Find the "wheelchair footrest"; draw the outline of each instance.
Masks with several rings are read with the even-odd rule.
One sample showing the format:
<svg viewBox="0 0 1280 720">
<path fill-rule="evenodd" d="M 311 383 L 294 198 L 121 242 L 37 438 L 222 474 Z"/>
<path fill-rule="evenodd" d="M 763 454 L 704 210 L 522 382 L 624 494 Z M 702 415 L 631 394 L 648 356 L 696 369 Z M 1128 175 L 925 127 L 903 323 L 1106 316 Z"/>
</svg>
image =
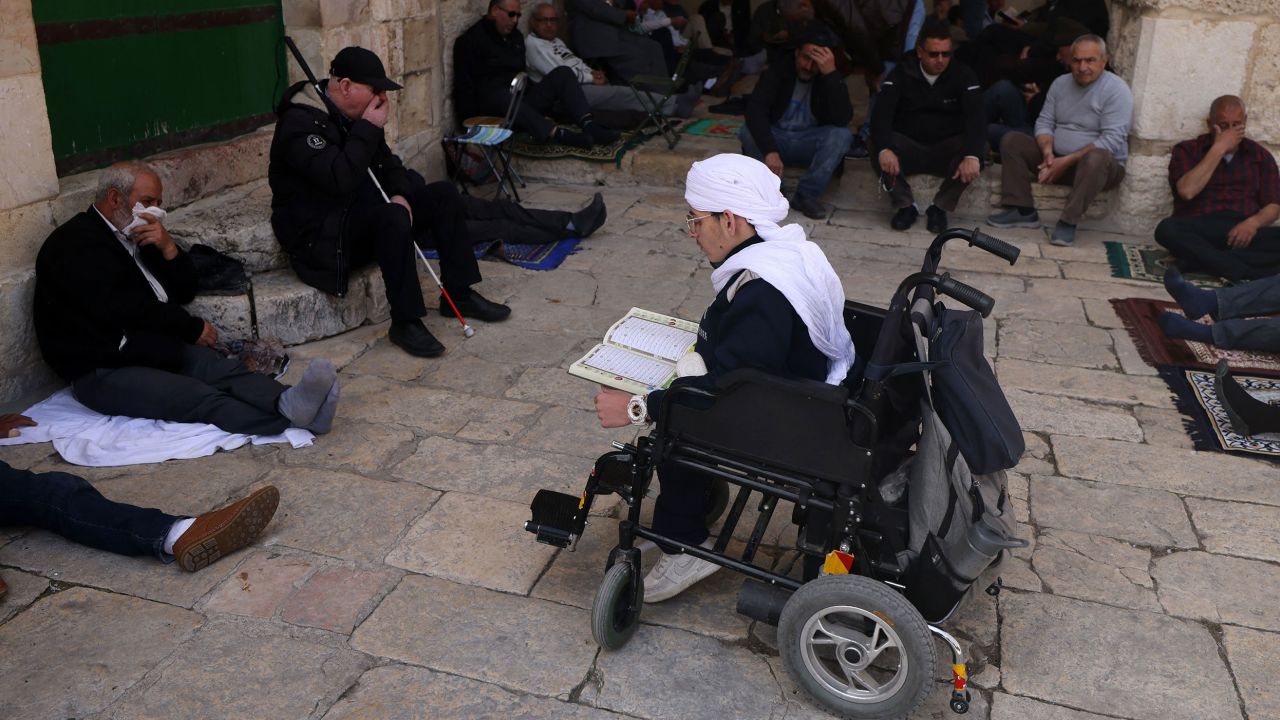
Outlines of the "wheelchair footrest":
<svg viewBox="0 0 1280 720">
<path fill-rule="evenodd" d="M 540 542 L 564 548 L 569 546 L 581 532 L 585 523 L 577 518 L 579 511 L 584 506 L 580 497 L 544 489 L 538 491 L 531 504 L 532 519 L 526 522 L 524 527 L 527 531 L 535 534 Z"/>
</svg>

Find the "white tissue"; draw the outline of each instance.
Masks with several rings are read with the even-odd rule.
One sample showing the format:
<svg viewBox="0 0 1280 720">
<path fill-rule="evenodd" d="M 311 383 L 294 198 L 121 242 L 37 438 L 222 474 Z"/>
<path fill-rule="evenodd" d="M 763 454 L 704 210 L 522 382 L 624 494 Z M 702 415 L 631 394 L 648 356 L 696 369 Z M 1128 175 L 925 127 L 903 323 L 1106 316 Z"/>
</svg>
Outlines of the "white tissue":
<svg viewBox="0 0 1280 720">
<path fill-rule="evenodd" d="M 135 203 L 132 212 L 134 219 L 120 231 L 127 235 L 133 228 L 147 224 L 147 221 L 141 218 L 140 215 L 145 214 L 153 216 L 156 221 L 162 221 L 167 215 L 166 211 L 158 207 L 144 207 L 139 203 Z"/>
</svg>

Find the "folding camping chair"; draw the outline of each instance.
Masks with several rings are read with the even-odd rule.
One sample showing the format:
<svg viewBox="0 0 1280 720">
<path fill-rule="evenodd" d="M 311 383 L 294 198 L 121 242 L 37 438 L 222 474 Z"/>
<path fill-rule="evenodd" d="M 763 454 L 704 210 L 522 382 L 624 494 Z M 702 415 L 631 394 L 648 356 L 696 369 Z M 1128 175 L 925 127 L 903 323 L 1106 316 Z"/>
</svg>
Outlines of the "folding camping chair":
<svg viewBox="0 0 1280 720">
<path fill-rule="evenodd" d="M 464 152 L 464 146 L 469 146 L 477 149 L 497 183 L 496 199 L 505 194 L 516 202 L 520 201 L 515 183 L 525 188 L 525 183 L 511 163 L 510 141 L 514 133 L 512 129 L 517 111 L 522 100 L 527 86 L 527 75 L 521 71 L 513 78 L 510 88 L 511 97 L 505 116 L 501 118 L 485 116 L 468 118 L 462 123 L 466 130 L 463 134 L 442 139 L 447 154 L 450 145 L 455 148 L 460 160 Z M 462 162 L 453 162 L 450 176 L 465 192 L 468 179 L 462 171 Z"/>
<path fill-rule="evenodd" d="M 668 149 L 673 149 L 678 142 L 680 136 L 661 110 L 685 79 L 685 75 L 696 45 L 698 33 L 694 34 L 677 64 L 674 72 L 670 77 L 649 75 L 637 75 L 628 80 L 628 84 L 647 116 L 632 133 L 638 133 L 651 124 L 662 134 L 668 145 Z M 656 104 L 650 92 L 662 92 L 662 98 Z"/>
</svg>

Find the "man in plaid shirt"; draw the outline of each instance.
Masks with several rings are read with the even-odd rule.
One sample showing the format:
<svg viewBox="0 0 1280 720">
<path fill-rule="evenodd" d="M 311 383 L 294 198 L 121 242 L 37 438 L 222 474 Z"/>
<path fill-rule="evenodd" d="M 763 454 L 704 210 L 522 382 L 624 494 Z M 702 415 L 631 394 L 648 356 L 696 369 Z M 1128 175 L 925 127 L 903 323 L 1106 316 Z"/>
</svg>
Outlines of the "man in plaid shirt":
<svg viewBox="0 0 1280 720">
<path fill-rule="evenodd" d="M 1250 280 L 1280 273 L 1280 227 L 1271 226 L 1280 216 L 1280 177 L 1275 159 L 1267 149 L 1245 137 L 1247 113 L 1239 97 L 1228 95 L 1213 100 L 1208 119 L 1209 133 L 1174 146 L 1168 175 L 1174 192 L 1174 213 L 1157 226 L 1154 238 L 1177 258 L 1180 270 L 1212 273 L 1232 281 Z"/>
</svg>

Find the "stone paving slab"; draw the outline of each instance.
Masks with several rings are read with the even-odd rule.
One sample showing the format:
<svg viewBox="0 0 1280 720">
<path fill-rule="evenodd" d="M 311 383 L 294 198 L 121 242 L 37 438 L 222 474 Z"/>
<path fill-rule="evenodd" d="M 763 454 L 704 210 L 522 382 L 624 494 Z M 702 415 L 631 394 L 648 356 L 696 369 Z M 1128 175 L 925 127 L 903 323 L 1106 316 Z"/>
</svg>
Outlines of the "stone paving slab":
<svg viewBox="0 0 1280 720">
<path fill-rule="evenodd" d="M 392 464 L 411 451 L 416 441 L 414 434 L 407 428 L 385 424 L 379 425 L 352 419 L 343 415 L 340 410 L 330 434 L 317 436 L 312 446 L 287 451 L 279 454 L 279 460 L 288 466 L 306 466 L 371 475 Z"/>
<path fill-rule="evenodd" d="M 237 567 L 236 571 L 211 592 L 203 604 L 203 609 L 210 612 L 270 619 L 274 617 L 279 607 L 295 590 L 313 569 L 313 565 L 304 558 L 276 553 L 259 551 L 245 560 Z"/>
<path fill-rule="evenodd" d="M 40 596 L 49 586 L 49 581 L 42 577 L 12 569 L 5 569 L 0 574 L 0 579 L 8 586 L 8 591 L 0 597 L 0 622 L 4 621 L 23 610 Z"/>
<path fill-rule="evenodd" d="M 428 437 L 422 441 L 414 453 L 394 467 L 391 475 L 400 480 L 429 485 L 440 490 L 466 492 L 478 496 L 527 505 L 539 489 L 546 488 L 575 495 L 581 493 L 594 463 L 579 456 L 553 452 L 516 448 L 504 445 L 466 442 L 443 437 Z M 597 498 L 599 507 L 607 507 L 610 497 Z M 606 452 L 607 447 L 602 447 L 600 453 Z"/>
<path fill-rule="evenodd" d="M 1041 535 L 1033 557 L 1033 565 L 1038 575 L 1055 594 L 1122 607 L 1158 612 L 1161 608 L 1148 570 L 1151 560 L 1150 551 L 1108 538 L 1062 530 L 1049 530 Z"/>
<path fill-rule="evenodd" d="M 1280 568 L 1273 564 L 1200 552 L 1184 552 L 1156 558 L 1152 575 L 1157 583 L 1160 601 L 1168 614 L 1218 623 L 1228 623 L 1272 631 L 1280 630 L 1280 604 L 1276 603 L 1274 588 L 1280 586 Z"/>
<path fill-rule="evenodd" d="M 1280 562 L 1280 535 L 1276 532 L 1280 527 L 1280 508 L 1242 503 L 1232 503 L 1191 498 L 1187 502 L 1194 525 L 1202 538 L 1205 549 L 1214 553 Z"/>
<path fill-rule="evenodd" d="M 1173 492 L 1181 495 L 1250 502 L 1280 506 L 1280 483 L 1276 483 L 1276 466 L 1267 462 L 1220 453 L 1190 451 L 1109 440 L 1054 435 L 1052 441 L 1054 456 L 1063 475 L 1116 484 Z"/>
<path fill-rule="evenodd" d="M 1227 625 L 1222 628 L 1228 660 L 1250 719 L 1280 717 L 1280 694 L 1275 685 L 1275 669 L 1280 666 L 1280 635 Z"/>
<path fill-rule="evenodd" d="M 604 710 L 523 693 L 513 693 L 491 684 L 436 672 L 422 668 L 395 664 L 372 669 L 360 677 L 358 684 L 324 715 L 325 720 L 418 720 L 425 717 L 434 720 L 472 720 L 478 718 L 519 718 L 523 720 L 600 720 L 619 719 L 624 717 Z"/>
<path fill-rule="evenodd" d="M 111 708 L 108 717 L 165 720 L 176 718 L 205 716 L 213 709 L 220 717 L 261 718 L 300 717 L 334 702 L 370 664 L 370 659 L 349 649 L 289 635 L 276 627 L 221 619 L 208 624 Z M 251 692 L 259 687 L 270 687 L 271 692 Z"/>
<path fill-rule="evenodd" d="M 1194 443 L 1186 431 L 1184 415 L 1173 409 L 1149 407 L 1134 407 L 1134 414 L 1142 429 L 1144 442 L 1149 445 L 1194 450 Z"/>
<path fill-rule="evenodd" d="M 0 626 L 0 646 L 8 650 L 0 654 L 0 715 L 10 720 L 82 717 L 103 710 L 166 658 L 203 623 L 198 614 L 165 604 L 84 588 L 72 588 L 43 598 L 28 610 Z"/>
<path fill-rule="evenodd" d="M 584 689 L 584 697 L 597 706 L 637 717 L 657 719 L 695 717 L 705 712 L 706 698 L 716 698 L 717 713 L 724 717 L 743 718 L 770 718 L 783 700 L 782 692 L 766 659 L 745 649 L 681 630 L 644 625 L 624 647 L 614 652 L 602 651 L 596 663 L 595 688 Z"/>
<path fill-rule="evenodd" d="M 1070 398 L 1039 395 L 1014 388 L 1005 388 L 1004 393 L 1023 430 L 1033 432 L 1114 439 L 1135 442 L 1143 440 L 1143 433 L 1136 419 L 1128 410 Z"/>
<path fill-rule="evenodd" d="M 425 513 L 438 498 L 439 493 L 413 483 L 373 480 L 352 474 L 315 470 L 303 473 L 280 469 L 272 472 L 264 481 L 278 487 L 282 498 L 279 510 L 260 540 L 264 545 L 278 544 L 343 559 L 364 562 L 380 562 L 409 524 Z"/>
<path fill-rule="evenodd" d="M 1032 519 L 1041 527 L 1049 527 L 1104 536 L 1157 547 L 1187 548 L 1200 546 L 1181 499 L 1171 493 L 1057 477 L 1033 476 L 1030 482 Z"/>
<path fill-rule="evenodd" d="M 1241 717 L 1233 683 L 1218 655 L 1216 643 L 1208 631 L 1200 625 L 1152 613 L 1117 608 L 1042 594 L 1012 594 L 1001 597 L 1003 689 L 1007 692 L 1091 712 L 1147 720 L 1230 720 Z"/>
<path fill-rule="evenodd" d="M 1000 328 L 999 344 L 1001 356 L 1048 364 L 1100 369 L 1114 369 L 1119 365 L 1110 347 L 1109 336 L 1105 330 L 1078 325 L 1028 320 L 1010 320 L 1003 323 Z"/>
<path fill-rule="evenodd" d="M 530 541 L 534 538 L 522 528 L 530 514 L 528 502 L 510 502 L 459 492 L 448 492 L 418 522 L 412 525 L 385 559 L 388 564 L 408 570 L 470 585 L 523 595 L 529 592 L 556 552 L 555 547 Z"/>
<path fill-rule="evenodd" d="M 990 720 L 1112 720 L 1113 715 L 1099 715 L 1041 702 L 1028 698 L 998 692 L 993 694 Z"/>
<path fill-rule="evenodd" d="M 590 634 L 588 612 L 560 605 L 457 584 L 441 579 L 408 575 L 358 629 L 352 637 L 352 647 L 364 652 L 494 684 L 513 690 L 564 699 L 587 678 L 598 649 Z"/>
<path fill-rule="evenodd" d="M 1114 372 L 1071 367 L 1056 367 L 1052 373 L 1046 372 L 1043 364 L 1001 356 L 996 365 L 997 375 L 1005 391 L 1015 388 L 1043 395 L 1053 395 L 1108 404 L 1149 406 L 1156 408 L 1169 408 L 1171 404 L 1170 393 L 1164 382 L 1156 378 L 1134 377 Z"/>
<path fill-rule="evenodd" d="M 122 556 L 78 545 L 45 531 L 34 531 L 0 548 L 0 565 L 15 566 L 44 576 L 52 580 L 100 588 L 186 608 L 190 608 L 233 570 L 234 566 L 245 556 L 246 551 L 232 554 L 217 564 L 195 573 L 187 573 L 174 564 L 165 565 L 154 557 L 142 556 L 136 557 Z"/>
</svg>

